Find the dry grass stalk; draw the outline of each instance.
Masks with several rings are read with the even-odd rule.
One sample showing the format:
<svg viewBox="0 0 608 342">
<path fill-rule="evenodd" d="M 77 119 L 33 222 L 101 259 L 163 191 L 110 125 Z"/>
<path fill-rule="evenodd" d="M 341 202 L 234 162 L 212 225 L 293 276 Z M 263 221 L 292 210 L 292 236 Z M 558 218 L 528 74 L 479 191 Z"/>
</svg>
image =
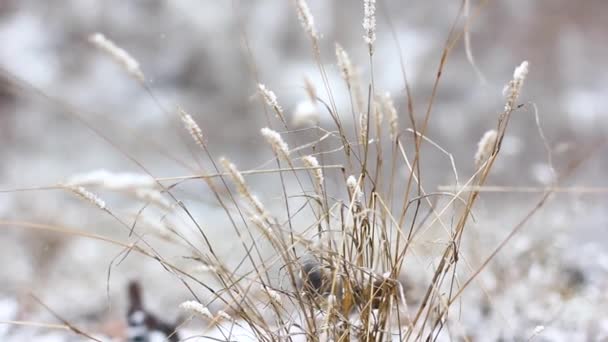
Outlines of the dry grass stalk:
<svg viewBox="0 0 608 342">
<path fill-rule="evenodd" d="M 89 41 L 98 48 L 113 58 L 115 62 L 121 66 L 129 75 L 141 82 L 144 82 L 144 75 L 140 68 L 139 63 L 130 54 L 100 33 L 96 33 L 89 36 Z"/>
</svg>

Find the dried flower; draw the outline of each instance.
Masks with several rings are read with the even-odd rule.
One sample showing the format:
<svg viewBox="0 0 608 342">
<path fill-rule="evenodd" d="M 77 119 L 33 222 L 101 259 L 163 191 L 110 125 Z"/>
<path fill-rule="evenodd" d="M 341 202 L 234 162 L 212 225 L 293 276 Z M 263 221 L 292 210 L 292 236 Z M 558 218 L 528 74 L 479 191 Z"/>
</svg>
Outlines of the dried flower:
<svg viewBox="0 0 608 342">
<path fill-rule="evenodd" d="M 478 168 L 488 159 L 493 152 L 497 139 L 497 130 L 488 130 L 482 137 L 478 143 L 478 147 L 474 158 L 475 166 Z"/>
<path fill-rule="evenodd" d="M 89 41 L 98 48 L 106 53 L 114 59 L 116 63 L 123 67 L 128 74 L 140 81 L 144 82 L 144 75 L 140 68 L 139 64 L 130 54 L 100 33 L 96 33 L 89 36 Z"/>
</svg>

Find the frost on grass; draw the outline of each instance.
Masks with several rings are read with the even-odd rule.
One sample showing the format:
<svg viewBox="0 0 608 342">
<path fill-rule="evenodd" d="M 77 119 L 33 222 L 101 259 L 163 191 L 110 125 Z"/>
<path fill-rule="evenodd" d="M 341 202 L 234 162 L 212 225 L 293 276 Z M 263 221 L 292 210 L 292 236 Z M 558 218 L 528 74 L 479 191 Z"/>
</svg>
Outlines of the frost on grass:
<svg viewBox="0 0 608 342">
<path fill-rule="evenodd" d="M 89 36 L 89 41 L 98 48 L 113 58 L 115 62 L 121 66 L 129 75 L 140 81 L 144 82 L 144 75 L 140 68 L 139 63 L 126 51 L 118 46 L 113 42 L 100 33 L 96 33 Z"/>
</svg>

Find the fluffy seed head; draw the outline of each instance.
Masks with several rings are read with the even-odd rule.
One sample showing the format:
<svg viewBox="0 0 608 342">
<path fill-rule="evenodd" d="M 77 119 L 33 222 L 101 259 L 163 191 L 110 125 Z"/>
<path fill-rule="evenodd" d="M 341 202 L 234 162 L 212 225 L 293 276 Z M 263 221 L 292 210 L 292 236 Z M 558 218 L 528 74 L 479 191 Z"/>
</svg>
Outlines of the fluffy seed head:
<svg viewBox="0 0 608 342">
<path fill-rule="evenodd" d="M 342 47 L 341 45 L 337 44 L 335 49 L 336 53 L 337 64 L 340 70 L 343 79 L 348 83 L 352 79 L 353 75 L 353 66 L 351 62 L 350 58 L 347 53 Z"/>
<path fill-rule="evenodd" d="M 204 318 L 213 319 L 213 316 L 209 310 L 209 309 L 204 306 L 198 302 L 194 301 L 188 301 L 181 303 L 179 306 L 181 309 Z"/>
<path fill-rule="evenodd" d="M 258 84 L 258 89 L 263 98 L 268 106 L 272 107 L 275 111 L 278 117 L 283 121 L 284 121 L 284 116 L 282 107 L 278 104 L 278 102 L 276 94 L 265 86 L 264 84 Z"/>
<path fill-rule="evenodd" d="M 506 97 L 507 101 L 505 105 L 505 112 L 512 111 L 519 96 L 525 80 L 528 74 L 529 68 L 529 63 L 526 61 L 524 61 L 515 69 L 513 75 L 513 79 L 504 87 L 503 91 L 503 95 Z"/>
<path fill-rule="evenodd" d="M 229 162 L 226 158 L 221 158 L 220 161 L 224 169 L 230 176 L 233 182 L 236 186 L 240 196 L 246 200 L 249 204 L 255 211 L 257 215 L 261 215 L 262 217 L 266 217 L 267 213 L 264 207 L 257 197 L 252 194 L 242 174 L 233 163 Z"/>
<path fill-rule="evenodd" d="M 184 126 L 188 131 L 194 140 L 199 146 L 204 147 L 205 145 L 204 137 L 202 131 L 198 125 L 191 116 L 191 115 L 181 109 L 178 110 L 178 111 L 184 125 Z"/>
<path fill-rule="evenodd" d="M 279 133 L 267 127 L 261 128 L 261 133 L 267 141 L 272 147 L 275 153 L 286 158 L 289 154 L 289 149 L 287 144 L 283 140 Z"/>
<path fill-rule="evenodd" d="M 311 13 L 307 3 L 305 0 L 296 0 L 296 7 L 298 16 L 303 28 L 309 35 L 313 40 L 318 40 L 318 34 L 315 25 L 314 18 Z"/>
<path fill-rule="evenodd" d="M 364 145 L 368 140 L 368 117 L 367 113 L 368 112 L 362 111 L 359 116 L 359 140 L 360 144 Z"/>
<path fill-rule="evenodd" d="M 89 36 L 89 41 L 95 46 L 113 58 L 115 62 L 121 66 L 131 76 L 135 78 L 139 81 L 144 81 L 144 75 L 140 68 L 139 64 L 130 54 L 100 33 L 96 33 Z"/>
<path fill-rule="evenodd" d="M 488 130 L 482 137 L 478 143 L 478 147 L 474 158 L 475 166 L 478 168 L 489 158 L 493 151 L 497 140 L 497 130 Z"/>
<path fill-rule="evenodd" d="M 322 170 L 318 161 L 314 156 L 303 156 L 302 160 L 305 166 L 312 169 L 311 172 L 313 173 L 315 182 L 315 187 L 318 195 L 322 195 L 323 190 L 324 178 Z"/>
<path fill-rule="evenodd" d="M 92 204 L 103 210 L 106 209 L 106 203 L 99 197 L 93 193 L 80 186 L 75 186 L 67 185 L 66 188 Z"/>
<path fill-rule="evenodd" d="M 363 194 L 356 178 L 352 175 L 350 175 L 347 179 L 346 183 L 349 193 L 353 199 L 356 208 L 362 206 L 363 200 Z"/>
<path fill-rule="evenodd" d="M 513 79 L 517 81 L 522 82 L 524 81 L 528 74 L 528 68 L 529 64 L 528 61 L 524 61 L 514 70 L 514 74 Z"/>
<path fill-rule="evenodd" d="M 370 49 L 370 53 L 372 50 L 373 44 L 376 38 L 375 32 L 376 26 L 375 9 L 376 11 L 375 4 L 376 0 L 364 0 L 364 12 L 363 27 L 365 31 L 365 35 L 363 36 L 364 40 L 368 45 Z"/>
<path fill-rule="evenodd" d="M 364 100 L 358 73 L 356 69 L 352 63 L 346 51 L 338 44 L 336 44 L 336 50 L 335 48 L 337 63 L 338 67 L 340 71 L 342 77 L 353 94 L 357 106 L 360 110 L 364 108 Z"/>
</svg>

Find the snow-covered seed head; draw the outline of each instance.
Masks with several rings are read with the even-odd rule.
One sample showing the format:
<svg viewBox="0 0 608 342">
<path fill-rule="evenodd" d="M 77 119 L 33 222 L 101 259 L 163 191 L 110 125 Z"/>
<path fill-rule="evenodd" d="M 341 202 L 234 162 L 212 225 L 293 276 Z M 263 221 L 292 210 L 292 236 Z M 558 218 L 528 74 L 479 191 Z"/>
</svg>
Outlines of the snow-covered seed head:
<svg viewBox="0 0 608 342">
<path fill-rule="evenodd" d="M 322 197 L 323 190 L 324 178 L 322 170 L 319 163 L 317 159 L 313 156 L 308 155 L 301 158 L 303 162 L 306 167 L 311 168 L 311 172 L 314 174 L 315 189 L 318 195 Z"/>
<path fill-rule="evenodd" d="M 191 116 L 191 115 L 181 109 L 178 109 L 178 112 L 186 130 L 189 132 L 195 142 L 201 147 L 205 147 L 205 143 L 204 138 L 202 131 L 198 125 Z"/>
<path fill-rule="evenodd" d="M 256 215 L 260 215 L 265 218 L 268 215 L 264 207 L 257 197 L 252 194 L 242 174 L 233 163 L 224 158 L 221 158 L 220 161 L 225 171 L 229 174 L 232 181 L 236 186 L 237 190 L 242 198 L 246 200 L 256 213 Z"/>
<path fill-rule="evenodd" d="M 95 46 L 107 54 L 129 74 L 129 75 L 142 82 L 144 81 L 144 75 L 140 68 L 139 64 L 130 54 L 100 33 L 95 33 L 89 36 L 89 41 Z"/>
<path fill-rule="evenodd" d="M 179 305 L 180 309 L 190 312 L 192 314 L 200 316 L 200 317 L 209 319 L 213 320 L 213 316 L 207 307 L 203 306 L 201 303 L 194 301 L 187 301 L 185 302 L 184 302 Z"/>
<path fill-rule="evenodd" d="M 376 38 L 375 32 L 376 30 L 376 23 L 375 10 L 376 12 L 375 4 L 376 0 L 364 0 L 364 13 L 363 26 L 365 33 L 363 37 L 365 42 L 367 43 L 369 47 L 370 53 L 373 53 L 373 45 Z"/>
<path fill-rule="evenodd" d="M 497 130 L 488 130 L 482 137 L 478 143 L 478 147 L 474 158 L 475 166 L 478 168 L 488 159 L 493 152 L 497 139 Z"/>
<path fill-rule="evenodd" d="M 514 70 L 514 74 L 513 78 L 515 81 L 522 82 L 524 81 L 528 74 L 529 68 L 528 70 L 529 63 L 528 61 L 524 61 Z"/>
<path fill-rule="evenodd" d="M 232 317 L 224 311 L 223 310 L 219 310 L 217 313 L 217 316 L 227 320 L 232 320 Z"/>
<path fill-rule="evenodd" d="M 363 202 L 363 194 L 356 178 L 352 175 L 350 175 L 347 179 L 346 183 L 349 193 L 353 200 L 354 206 L 357 207 L 361 207 Z"/>
<path fill-rule="evenodd" d="M 264 100 L 268 106 L 272 107 L 275 112 L 279 118 L 283 121 L 284 121 L 284 113 L 282 107 L 279 105 L 276 94 L 271 90 L 266 87 L 265 85 L 260 83 L 259 85 L 258 83 L 258 89 Z"/>
<path fill-rule="evenodd" d="M 105 210 L 106 208 L 106 203 L 99 197 L 95 194 L 87 190 L 83 187 L 79 186 L 75 186 L 67 185 L 66 188 L 67 189 L 76 194 L 90 203 L 96 206 L 100 209 Z"/>
<path fill-rule="evenodd" d="M 503 94 L 506 98 L 507 101 L 505 105 L 505 113 L 513 110 L 515 106 L 515 103 L 521 92 L 524 82 L 527 77 L 529 70 L 529 65 L 528 61 L 523 61 L 519 66 L 515 68 L 513 75 L 513 79 L 507 84 L 503 90 Z"/>
<path fill-rule="evenodd" d="M 287 144 L 283 140 L 279 133 L 267 127 L 261 128 L 261 133 L 267 141 L 271 146 L 276 154 L 285 158 L 287 158 L 289 154 L 289 149 Z"/>
<path fill-rule="evenodd" d="M 314 18 L 311 13 L 307 3 L 305 0 L 296 0 L 296 8 L 298 16 L 302 26 L 314 42 L 318 39 L 318 34 L 315 25 Z"/>
</svg>

